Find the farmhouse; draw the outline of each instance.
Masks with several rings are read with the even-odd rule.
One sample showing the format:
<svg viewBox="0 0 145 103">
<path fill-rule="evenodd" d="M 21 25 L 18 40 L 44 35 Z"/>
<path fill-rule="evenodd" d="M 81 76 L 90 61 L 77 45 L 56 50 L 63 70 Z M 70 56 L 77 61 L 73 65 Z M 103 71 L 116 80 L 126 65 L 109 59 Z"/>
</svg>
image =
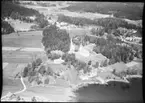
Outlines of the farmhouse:
<svg viewBox="0 0 145 103">
<path fill-rule="evenodd" d="M 91 65 L 96 65 L 96 63 L 98 63 L 98 67 L 103 66 L 106 60 L 107 64 L 109 62 L 108 58 L 104 56 L 101 54 L 97 54 L 94 52 L 92 52 L 92 54 L 91 52 L 89 56 L 85 56 L 79 53 L 76 53 L 76 59 L 78 59 L 80 61 L 84 62 L 88 64 L 89 61 L 91 61 Z"/>
</svg>

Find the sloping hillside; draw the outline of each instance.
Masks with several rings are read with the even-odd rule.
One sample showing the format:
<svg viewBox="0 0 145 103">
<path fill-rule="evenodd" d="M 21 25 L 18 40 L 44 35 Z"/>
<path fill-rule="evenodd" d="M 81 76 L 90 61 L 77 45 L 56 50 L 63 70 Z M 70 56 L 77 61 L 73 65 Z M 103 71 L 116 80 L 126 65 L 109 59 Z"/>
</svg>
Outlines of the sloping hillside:
<svg viewBox="0 0 145 103">
<path fill-rule="evenodd" d="M 35 23 L 37 27 L 38 24 L 38 28 L 43 28 L 48 25 L 48 22 L 43 14 L 41 14 L 37 11 L 36 10 L 27 8 L 22 6 L 23 5 L 18 4 L 18 2 L 4 1 L 0 2 L 2 3 L 2 11 L 1 15 L 2 14 L 1 18 L 2 24 L 2 30 L 1 28 L 2 34 L 7 34 L 11 33 L 15 31 L 14 29 L 15 27 L 14 28 L 15 24 L 14 26 L 9 24 L 10 23 L 6 20 L 9 20 L 11 18 L 13 20 L 18 20 L 28 23 Z M 33 16 L 33 20 L 32 18 Z"/>
<path fill-rule="evenodd" d="M 124 17 L 132 20 L 137 20 L 142 19 L 143 3 L 127 3 L 123 2 L 125 3 L 113 2 L 82 2 L 80 3 L 73 3 L 71 6 L 64 8 L 71 11 L 90 12 L 94 12 L 93 13 L 97 12 L 103 14 L 113 14 L 115 17 L 124 18 Z"/>
<path fill-rule="evenodd" d="M 13 12 L 17 13 L 16 12 L 23 16 L 30 16 L 37 15 L 40 13 L 38 11 L 31 9 L 26 8 L 21 6 L 18 4 L 8 1 L 2 1 L 2 6 L 1 4 L 2 8 L 1 6 L 2 10 L 2 14 L 1 12 L 2 16 L 1 15 L 2 18 L 9 17 L 10 17 L 11 13 Z"/>
</svg>

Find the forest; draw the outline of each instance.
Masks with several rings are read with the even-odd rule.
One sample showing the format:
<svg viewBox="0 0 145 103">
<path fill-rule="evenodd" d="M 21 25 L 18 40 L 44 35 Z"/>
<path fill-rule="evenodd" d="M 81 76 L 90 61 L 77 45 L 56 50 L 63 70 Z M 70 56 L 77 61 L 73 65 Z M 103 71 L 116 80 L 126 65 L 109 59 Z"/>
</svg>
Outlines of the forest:
<svg viewBox="0 0 145 103">
<path fill-rule="evenodd" d="M 70 47 L 70 39 L 69 34 L 65 31 L 67 30 L 58 29 L 60 28 L 56 27 L 56 25 L 50 25 L 50 26 L 45 28 L 43 31 L 43 35 L 42 42 L 45 47 L 45 48 L 47 51 L 49 55 L 50 51 L 55 50 L 60 50 L 64 52 L 68 52 Z"/>
<path fill-rule="evenodd" d="M 6 34 L 9 33 L 7 34 L 14 32 L 13 30 L 14 29 L 10 24 L 7 22 L 6 24 L 5 18 L 11 18 L 15 20 L 17 19 L 21 21 L 29 23 L 36 22 L 38 24 L 39 28 L 43 28 L 49 24 L 47 20 L 46 19 L 43 14 L 41 14 L 37 11 L 33 9 L 26 8 L 22 6 L 16 2 L 6 1 L 2 1 L 1 4 L 2 2 L 2 7 L 1 7 L 2 9 L 1 18 L 3 30 L 2 29 L 2 34 Z M 28 16 L 36 16 L 36 19 L 34 20 L 29 19 Z M 11 28 L 12 28 L 13 28 L 12 30 Z"/>
<path fill-rule="evenodd" d="M 58 22 L 67 22 L 65 23 L 73 24 L 79 26 L 87 26 L 89 25 L 100 26 L 104 27 L 105 32 L 108 32 L 108 34 L 111 30 L 116 29 L 120 27 L 126 28 L 128 29 L 132 29 L 139 30 L 140 32 L 141 28 L 142 27 L 139 27 L 133 24 L 130 24 L 124 20 L 123 20 L 119 18 L 110 18 L 112 17 L 105 18 L 101 18 L 93 20 L 81 17 L 72 17 L 63 15 L 59 15 L 58 18 Z"/>
</svg>

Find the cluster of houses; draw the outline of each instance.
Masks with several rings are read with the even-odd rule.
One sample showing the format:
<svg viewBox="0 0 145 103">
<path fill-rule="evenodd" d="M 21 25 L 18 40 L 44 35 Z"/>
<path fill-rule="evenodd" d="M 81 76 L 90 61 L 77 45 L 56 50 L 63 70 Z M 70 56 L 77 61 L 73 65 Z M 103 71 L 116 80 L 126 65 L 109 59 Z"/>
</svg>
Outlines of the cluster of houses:
<svg viewBox="0 0 145 103">
<path fill-rule="evenodd" d="M 122 35 L 123 33 L 123 36 L 120 36 L 120 39 L 123 41 L 135 42 L 139 43 L 138 42 L 143 38 L 135 36 L 135 34 L 138 32 L 136 30 L 123 28 L 122 29 L 121 27 L 117 29 L 121 32 Z"/>
<path fill-rule="evenodd" d="M 120 38 L 118 38 L 122 41 L 127 42 L 125 41 L 138 43 L 143 39 L 140 37 L 132 36 L 130 37 L 126 37 L 120 36 Z"/>
<path fill-rule="evenodd" d="M 142 38 L 134 36 L 130 37 L 128 37 L 124 38 L 128 41 L 133 42 L 139 42 Z"/>
<path fill-rule="evenodd" d="M 83 47 L 82 43 L 79 43 L 79 46 L 73 43 L 72 38 L 71 41 L 70 49 L 69 53 L 74 53 L 76 57 L 77 60 L 78 58 L 78 60 L 86 63 L 87 65 L 90 61 L 92 65 L 96 67 L 96 68 L 101 66 L 106 65 L 109 63 L 109 59 L 101 54 L 100 53 L 98 54 L 93 51 L 93 49 L 95 45 L 96 44 L 92 44 L 84 45 Z M 81 42 L 82 42 L 82 40 L 78 40 Z"/>
</svg>

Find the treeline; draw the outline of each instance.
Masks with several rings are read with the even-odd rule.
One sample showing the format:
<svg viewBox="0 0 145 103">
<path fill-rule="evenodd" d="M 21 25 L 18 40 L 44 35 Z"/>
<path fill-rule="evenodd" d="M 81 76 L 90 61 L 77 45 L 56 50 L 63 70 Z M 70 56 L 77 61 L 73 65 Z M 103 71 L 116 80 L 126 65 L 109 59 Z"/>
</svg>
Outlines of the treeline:
<svg viewBox="0 0 145 103">
<path fill-rule="evenodd" d="M 71 24 L 77 25 L 78 26 L 93 25 L 100 26 L 104 27 L 105 31 L 105 32 L 109 32 L 114 29 L 118 29 L 116 28 L 121 27 L 129 29 L 138 29 L 140 28 L 133 24 L 130 24 L 124 20 L 117 18 L 109 18 L 111 17 L 105 18 L 101 18 L 93 20 L 85 18 L 79 17 L 72 17 L 63 15 L 59 15 L 58 18 L 58 22 L 65 22 Z"/>
<path fill-rule="evenodd" d="M 8 34 L 14 32 L 14 28 L 7 22 L 5 21 L 1 21 L 2 26 L 1 24 L 1 30 L 2 34 Z"/>
<path fill-rule="evenodd" d="M 23 16 L 21 15 L 17 12 L 12 12 L 10 16 L 11 18 L 15 20 L 18 19 L 25 22 L 30 23 L 36 22 L 38 24 L 39 28 L 43 28 L 49 24 L 47 20 L 43 14 L 38 14 L 34 17 L 37 17 L 33 20 L 26 16 Z"/>
<path fill-rule="evenodd" d="M 22 73 L 23 78 L 24 77 L 31 76 L 35 76 L 37 72 L 36 73 L 36 68 L 37 68 L 41 65 L 42 61 L 40 58 L 38 58 L 34 61 L 33 61 L 25 67 Z"/>
<path fill-rule="evenodd" d="M 59 29 L 59 28 L 55 26 L 57 25 L 50 25 L 50 26 L 45 28 L 43 31 L 43 35 L 42 42 L 45 48 L 48 53 L 49 54 L 51 50 L 60 50 L 64 52 L 68 52 L 70 47 L 70 39 L 69 35 L 66 31 L 66 30 Z"/>
<path fill-rule="evenodd" d="M 43 14 L 41 14 L 37 11 L 33 9 L 26 8 L 22 6 L 20 6 L 17 2 L 13 1 L 15 2 L 9 1 L 4 1 L 0 2 L 2 3 L 2 11 L 1 15 L 2 13 L 1 19 L 3 30 L 4 30 L 3 33 L 11 33 L 14 31 L 10 28 L 14 28 L 3 20 L 5 20 L 5 18 L 10 18 L 10 17 L 15 20 L 17 19 L 28 23 L 36 22 L 37 23 L 39 28 L 43 28 L 47 26 L 49 24 L 47 20 Z M 28 16 L 34 16 L 37 18 L 34 20 L 30 19 Z"/>
<path fill-rule="evenodd" d="M 44 28 L 48 25 L 49 25 L 48 21 L 43 14 L 40 14 L 36 16 L 35 22 L 38 24 L 39 28 Z"/>
<path fill-rule="evenodd" d="M 142 19 L 143 11 L 143 2 L 142 4 L 140 3 L 120 3 L 110 2 L 112 3 L 108 2 L 85 2 L 81 3 L 77 3 L 71 4 L 69 7 L 63 8 L 68 10 L 70 11 L 77 12 L 75 11 L 86 12 L 98 13 L 105 14 L 114 14 L 115 17 L 122 18 L 127 18 L 133 20 L 138 20 Z"/>
<path fill-rule="evenodd" d="M 96 38 L 87 36 L 83 39 L 86 41 L 89 41 L 90 43 L 94 43 L 96 44 L 96 48 L 95 46 L 94 50 L 96 53 L 100 53 L 105 56 L 109 59 L 110 59 L 109 64 L 113 64 L 117 62 L 121 62 L 121 61 L 125 63 L 132 61 L 134 58 L 135 57 L 141 58 L 142 54 L 141 47 L 140 47 L 133 45 L 127 46 L 123 46 L 121 45 L 123 42 L 121 40 L 117 39 L 116 39 L 111 35 L 107 35 L 107 39 L 103 38 Z M 118 44 L 116 43 L 121 44 L 120 45 L 115 45 Z"/>
<path fill-rule="evenodd" d="M 10 16 L 11 18 L 15 20 L 18 19 L 25 22 L 30 23 L 34 22 L 35 21 L 25 16 L 20 15 L 18 12 L 12 12 Z"/>
<path fill-rule="evenodd" d="M 49 78 L 47 78 L 48 74 L 49 76 L 56 75 L 48 65 L 48 67 L 42 64 L 42 60 L 39 58 L 36 59 L 36 60 L 28 64 L 24 69 L 22 73 L 23 78 L 24 77 L 28 77 L 28 79 L 29 83 L 33 83 L 31 82 L 35 81 L 37 85 L 42 84 L 44 81 L 45 84 L 49 84 Z M 42 76 L 40 79 L 39 75 L 47 77 L 44 79 L 46 80 L 42 80 Z"/>
<path fill-rule="evenodd" d="M 2 1 L 1 3 L 3 4 L 1 5 L 2 7 L 1 6 L 2 11 L 1 15 L 2 13 L 1 18 L 4 19 L 6 17 L 10 17 L 10 16 L 12 13 L 13 12 L 17 13 L 22 16 L 28 16 L 39 15 L 39 12 L 33 9 L 26 8 L 22 6 L 21 6 L 18 4 L 12 2 L 6 1 Z"/>
<path fill-rule="evenodd" d="M 85 18 L 77 17 L 73 17 L 62 15 L 58 15 L 58 22 L 67 22 L 65 23 L 73 24 L 79 26 L 91 25 L 95 25 L 95 22 L 93 20 Z"/>
</svg>

